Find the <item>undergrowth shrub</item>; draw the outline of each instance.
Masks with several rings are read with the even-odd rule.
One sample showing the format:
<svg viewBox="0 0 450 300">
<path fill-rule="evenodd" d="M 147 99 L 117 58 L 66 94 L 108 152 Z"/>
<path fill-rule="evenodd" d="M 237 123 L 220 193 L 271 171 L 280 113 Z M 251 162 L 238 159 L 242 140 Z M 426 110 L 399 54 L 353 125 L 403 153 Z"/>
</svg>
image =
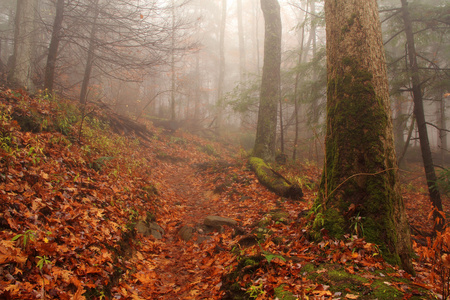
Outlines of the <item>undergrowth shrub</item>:
<svg viewBox="0 0 450 300">
<path fill-rule="evenodd" d="M 438 177 L 434 187 L 437 188 L 443 193 L 448 196 L 450 196 L 450 168 L 444 168 L 446 169 L 442 169 L 438 174 Z"/>
</svg>

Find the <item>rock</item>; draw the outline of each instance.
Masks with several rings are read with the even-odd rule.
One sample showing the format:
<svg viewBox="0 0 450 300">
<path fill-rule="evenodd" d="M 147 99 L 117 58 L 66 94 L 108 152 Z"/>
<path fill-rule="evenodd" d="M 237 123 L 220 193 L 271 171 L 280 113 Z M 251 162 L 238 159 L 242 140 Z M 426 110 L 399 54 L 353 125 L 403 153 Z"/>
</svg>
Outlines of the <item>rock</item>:
<svg viewBox="0 0 450 300">
<path fill-rule="evenodd" d="M 195 229 L 189 226 L 185 225 L 179 230 L 178 234 L 182 240 L 187 241 L 189 241 L 192 237 L 194 230 Z"/>
<path fill-rule="evenodd" d="M 150 234 L 156 238 L 157 239 L 161 239 L 162 237 L 165 233 L 164 229 L 155 222 L 153 222 L 149 224 Z"/>
<path fill-rule="evenodd" d="M 238 243 L 241 247 L 249 247 L 258 244 L 258 240 L 256 236 L 252 235 L 247 235 L 239 240 Z"/>
<path fill-rule="evenodd" d="M 136 224 L 136 228 L 137 232 L 142 234 L 145 236 L 151 235 L 155 238 L 157 239 L 161 239 L 165 232 L 164 229 L 155 222 L 150 222 L 152 223 L 148 224 L 144 221 L 141 220 Z"/>
<path fill-rule="evenodd" d="M 162 234 L 158 231 L 152 229 L 151 231 L 150 229 L 150 233 L 154 238 L 158 239 L 162 239 Z"/>
<path fill-rule="evenodd" d="M 136 228 L 137 232 L 142 234 L 146 236 L 150 234 L 148 231 L 149 229 L 147 223 L 143 222 L 145 221 L 140 220 L 136 225 Z"/>
<path fill-rule="evenodd" d="M 207 236 L 198 236 L 196 243 L 200 244 L 205 241 L 210 240 L 211 238 Z"/>
<path fill-rule="evenodd" d="M 153 223 L 150 223 L 149 228 L 150 230 L 154 230 L 160 232 L 162 235 L 166 233 L 165 232 L 164 229 L 155 222 L 151 222 Z"/>
<path fill-rule="evenodd" d="M 223 225 L 225 225 L 233 227 L 237 226 L 238 222 L 232 219 L 218 216 L 207 216 L 204 220 L 204 225 L 212 227 L 220 227 Z"/>
</svg>

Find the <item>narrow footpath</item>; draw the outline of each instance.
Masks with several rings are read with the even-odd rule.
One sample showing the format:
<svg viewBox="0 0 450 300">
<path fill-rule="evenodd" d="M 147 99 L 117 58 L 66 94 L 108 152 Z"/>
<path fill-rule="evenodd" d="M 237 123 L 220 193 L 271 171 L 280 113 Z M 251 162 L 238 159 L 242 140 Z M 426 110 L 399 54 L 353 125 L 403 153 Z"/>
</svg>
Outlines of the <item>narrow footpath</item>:
<svg viewBox="0 0 450 300">
<path fill-rule="evenodd" d="M 237 220 L 239 228 L 253 221 L 250 216 L 259 214 L 262 207 L 246 205 L 246 198 L 251 202 L 251 197 L 244 196 L 241 192 L 226 192 L 225 184 L 221 191 L 213 180 L 219 181 L 230 174 L 227 165 L 220 167 L 217 173 L 211 174 L 200 166 L 208 161 L 198 163 L 170 162 L 161 161 L 158 165 L 159 172 L 164 175 L 165 184 L 160 195 L 160 200 L 166 210 L 158 212 L 158 222 L 166 231 L 161 241 L 148 238 L 148 245 L 143 245 L 137 256 L 145 259 L 150 254 L 151 262 L 143 262 L 144 268 L 135 274 L 137 284 L 135 288 L 139 290 L 138 294 L 145 299 L 220 299 L 222 294 L 221 287 L 223 274 L 227 272 L 227 268 L 235 261 L 235 257 L 230 251 L 236 243 L 236 229 L 226 226 L 219 230 L 208 231 L 202 223 L 207 216 L 219 216 Z M 259 193 L 267 206 L 274 205 L 278 197 L 270 193 Z M 246 183 L 253 190 L 258 189 L 264 190 L 250 171 Z M 180 231 L 184 226 L 192 235 L 187 242 L 180 235 Z"/>
</svg>

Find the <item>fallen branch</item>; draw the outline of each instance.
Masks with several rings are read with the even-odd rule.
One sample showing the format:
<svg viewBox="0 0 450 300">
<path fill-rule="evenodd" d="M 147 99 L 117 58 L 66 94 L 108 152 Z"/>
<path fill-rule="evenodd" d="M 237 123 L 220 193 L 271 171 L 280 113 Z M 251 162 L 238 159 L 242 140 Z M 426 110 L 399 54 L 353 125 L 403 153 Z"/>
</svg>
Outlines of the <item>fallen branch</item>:
<svg viewBox="0 0 450 300">
<path fill-rule="evenodd" d="M 276 194 L 280 196 L 298 200 L 303 197 L 303 193 L 301 188 L 297 183 L 292 183 L 277 172 L 268 166 L 262 159 L 255 157 L 251 157 L 249 160 L 249 164 L 256 174 L 260 182 L 270 190 Z"/>
</svg>

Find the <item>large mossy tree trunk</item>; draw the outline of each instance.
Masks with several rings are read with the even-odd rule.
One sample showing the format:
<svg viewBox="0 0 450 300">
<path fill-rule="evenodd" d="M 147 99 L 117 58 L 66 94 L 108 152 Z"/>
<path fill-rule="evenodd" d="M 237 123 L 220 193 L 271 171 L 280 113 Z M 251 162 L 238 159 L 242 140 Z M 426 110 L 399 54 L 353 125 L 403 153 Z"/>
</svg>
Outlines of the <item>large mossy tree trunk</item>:
<svg viewBox="0 0 450 300">
<path fill-rule="evenodd" d="M 282 30 L 279 4 L 277 0 L 261 0 L 261 6 L 265 21 L 264 61 L 260 96 L 260 100 L 258 117 L 256 139 L 252 155 L 268 161 L 274 160 L 275 154 L 276 137 L 277 115 L 277 108 L 279 96 L 280 78 L 281 50 L 281 42 Z"/>
<path fill-rule="evenodd" d="M 326 159 L 318 198 L 314 208 L 317 212 L 313 228 L 318 231 L 324 228 L 329 235 L 338 238 L 351 231 L 351 223 L 358 219 L 366 240 L 380 246 L 383 255 L 389 262 L 400 265 L 409 272 L 414 273 L 410 260 L 411 252 L 410 234 L 402 197 L 400 193 L 394 147 L 392 123 L 384 52 L 383 48 L 377 2 L 376 0 L 357 1 L 353 0 L 326 0 L 325 7 L 327 42 L 327 70 L 328 74 L 327 109 Z"/>
</svg>

